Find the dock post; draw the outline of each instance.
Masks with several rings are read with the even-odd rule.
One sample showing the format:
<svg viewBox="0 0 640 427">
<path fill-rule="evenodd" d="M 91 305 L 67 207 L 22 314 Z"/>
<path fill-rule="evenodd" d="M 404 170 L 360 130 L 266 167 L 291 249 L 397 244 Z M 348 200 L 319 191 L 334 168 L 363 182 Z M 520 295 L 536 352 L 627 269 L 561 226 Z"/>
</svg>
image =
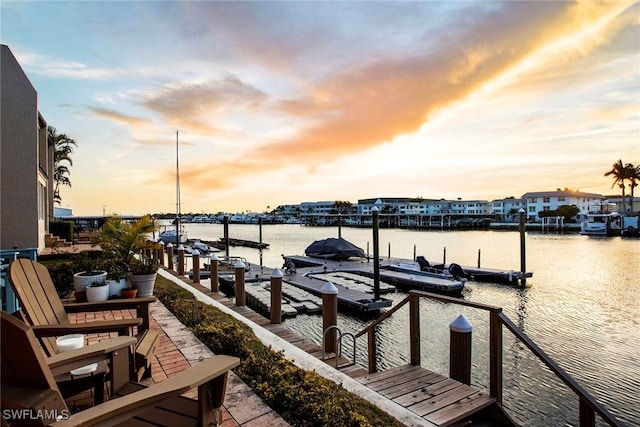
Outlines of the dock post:
<svg viewBox="0 0 640 427">
<path fill-rule="evenodd" d="M 413 247 L 413 261 L 417 260 L 416 259 L 416 244 L 414 244 Z"/>
<path fill-rule="evenodd" d="M 258 245 L 259 252 L 259 259 L 261 271 L 262 273 L 263 265 L 263 252 L 262 245 L 263 241 L 262 232 L 263 219 L 261 215 L 258 219 L 259 231 L 259 247 Z"/>
<path fill-rule="evenodd" d="M 481 249 L 478 249 L 478 253 L 477 266 L 479 268 L 481 268 Z"/>
<path fill-rule="evenodd" d="M 235 306 L 246 306 L 245 283 L 245 265 L 240 259 L 234 264 L 235 274 L 235 300 L 236 298 Z"/>
<path fill-rule="evenodd" d="M 335 353 L 337 349 L 337 329 L 334 327 L 337 326 L 337 317 L 338 309 L 337 300 L 338 290 L 331 282 L 327 282 L 321 289 L 322 297 L 323 329 L 323 333 L 324 351 L 328 353 Z"/>
<path fill-rule="evenodd" d="M 373 285 L 374 289 L 374 302 L 380 299 L 380 259 L 379 252 L 379 208 L 376 206 L 374 206 L 371 211 L 372 212 L 373 232 L 373 245 L 374 267 L 373 277 L 374 281 Z"/>
<path fill-rule="evenodd" d="M 194 250 L 192 254 L 193 274 L 193 283 L 198 284 L 200 283 L 200 253 L 197 249 L 195 250 Z"/>
<path fill-rule="evenodd" d="M 183 245 L 181 244 L 180 243 L 177 250 L 178 254 L 178 271 L 177 271 L 180 276 L 183 276 L 185 272 L 185 250 Z"/>
<path fill-rule="evenodd" d="M 168 267 L 169 271 L 174 269 L 174 258 L 173 245 L 172 243 L 168 243 L 166 247 L 167 249 Z"/>
<path fill-rule="evenodd" d="M 391 258 L 391 244 L 389 241 L 388 246 L 388 257 Z"/>
<path fill-rule="evenodd" d="M 342 218 L 340 213 L 338 213 L 338 238 L 340 239 L 342 236 Z"/>
<path fill-rule="evenodd" d="M 164 255 L 165 245 L 163 241 L 160 241 L 158 244 L 158 257 L 160 265 L 160 266 L 164 267 L 165 265 L 165 257 Z"/>
<path fill-rule="evenodd" d="M 276 267 L 272 272 L 270 277 L 271 297 L 271 301 L 270 322 L 273 324 L 281 324 L 282 322 L 281 308 L 282 296 L 282 287 L 283 275 L 281 271 Z"/>
<path fill-rule="evenodd" d="M 443 265 L 446 265 L 446 245 L 443 249 Z"/>
<path fill-rule="evenodd" d="M 212 253 L 210 257 L 210 268 L 211 292 L 219 292 L 218 269 L 218 259 L 215 253 Z"/>
<path fill-rule="evenodd" d="M 470 385 L 471 381 L 471 363 L 472 341 L 472 326 L 464 315 L 459 315 L 455 320 L 450 323 L 450 370 L 449 374 L 450 378 L 465 384 Z"/>
<path fill-rule="evenodd" d="M 520 244 L 521 271 L 522 275 L 521 280 L 521 284 L 523 287 L 526 283 L 526 261 L 525 238 L 526 233 L 525 216 L 525 211 L 522 207 L 519 211 L 519 222 Z"/>
<path fill-rule="evenodd" d="M 228 216 L 224 216 L 223 220 L 223 224 L 225 251 L 226 256 L 228 259 L 230 252 L 229 229 L 229 218 Z"/>
</svg>

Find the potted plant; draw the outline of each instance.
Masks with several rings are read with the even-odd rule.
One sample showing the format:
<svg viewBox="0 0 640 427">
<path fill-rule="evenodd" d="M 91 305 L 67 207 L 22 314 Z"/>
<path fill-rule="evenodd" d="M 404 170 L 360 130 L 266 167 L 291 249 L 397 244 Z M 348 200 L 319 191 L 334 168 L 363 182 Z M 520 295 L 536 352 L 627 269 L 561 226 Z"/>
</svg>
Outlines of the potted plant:
<svg viewBox="0 0 640 427">
<path fill-rule="evenodd" d="M 122 262 L 113 258 L 107 258 L 105 261 L 105 269 L 107 272 L 107 276 L 106 281 L 109 286 L 109 297 L 120 296 L 121 290 L 127 287 L 127 266 Z"/>
<path fill-rule="evenodd" d="M 147 257 L 144 252 L 156 248 L 157 243 L 149 240 L 149 234 L 156 230 L 153 219 L 147 215 L 132 223 L 127 223 L 122 218 L 115 216 L 108 218 L 102 228 L 91 236 L 93 245 L 99 244 L 104 250 L 113 255 L 114 258 L 121 261 L 129 273 L 128 279 L 131 285 L 138 288 L 138 296 L 147 296 L 152 294 L 153 286 L 148 284 L 152 276 L 154 284 L 159 264 L 159 260 Z M 139 289 L 138 284 L 143 287 L 143 289 Z"/>
<path fill-rule="evenodd" d="M 152 295 L 159 265 L 159 259 L 151 258 L 145 256 L 141 256 L 140 259 L 134 259 L 130 265 L 130 272 L 128 279 L 132 287 L 136 288 L 138 291 L 138 296 L 143 297 Z"/>
<path fill-rule="evenodd" d="M 101 262 L 96 258 L 91 256 L 88 251 L 84 251 L 74 256 L 74 271 L 78 272 L 73 274 L 74 289 L 77 301 L 84 301 L 86 298 L 86 287 L 91 284 L 96 283 L 105 283 L 107 274 L 101 267 Z"/>
<path fill-rule="evenodd" d="M 86 288 L 86 298 L 88 302 L 106 301 L 109 296 L 109 285 L 105 282 L 94 282 L 96 283 L 89 284 Z"/>
</svg>

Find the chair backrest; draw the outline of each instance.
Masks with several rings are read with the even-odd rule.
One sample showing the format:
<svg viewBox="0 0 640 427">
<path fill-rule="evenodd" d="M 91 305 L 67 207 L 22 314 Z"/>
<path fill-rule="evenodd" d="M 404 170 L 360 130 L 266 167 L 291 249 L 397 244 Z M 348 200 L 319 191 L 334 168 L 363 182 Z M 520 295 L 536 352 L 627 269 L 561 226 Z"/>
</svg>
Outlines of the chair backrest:
<svg viewBox="0 0 640 427">
<path fill-rule="evenodd" d="M 44 355 L 31 328 L 15 317 L 2 310 L 1 315 L 1 360 L 2 406 L 6 409 L 29 409 L 46 412 L 50 414 L 59 413 L 67 408 L 45 359 Z M 42 396 L 39 401 L 33 399 L 34 394 L 40 393 L 41 397 L 44 390 L 50 396 L 46 401 L 46 407 L 36 406 L 43 403 Z"/>
<path fill-rule="evenodd" d="M 47 268 L 43 265 L 28 259 L 17 259 L 9 265 L 7 276 L 20 302 L 22 309 L 30 324 L 38 326 L 43 325 L 62 325 L 70 323 Z M 54 337 L 41 338 L 42 345 L 49 356 L 58 353 Z"/>
</svg>

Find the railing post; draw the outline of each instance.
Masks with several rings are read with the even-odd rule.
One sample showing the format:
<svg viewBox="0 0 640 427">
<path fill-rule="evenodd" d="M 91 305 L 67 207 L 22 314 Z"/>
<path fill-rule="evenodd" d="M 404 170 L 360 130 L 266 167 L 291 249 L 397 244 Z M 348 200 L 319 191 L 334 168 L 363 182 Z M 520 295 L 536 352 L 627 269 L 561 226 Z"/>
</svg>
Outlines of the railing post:
<svg viewBox="0 0 640 427">
<path fill-rule="evenodd" d="M 415 366 L 420 366 L 421 355 L 420 342 L 420 304 L 419 297 L 415 295 L 412 295 L 409 303 L 410 307 L 410 354 L 411 364 Z"/>
<path fill-rule="evenodd" d="M 498 403 L 502 404 L 502 348 L 503 344 L 502 333 L 502 325 L 498 315 L 501 312 L 498 310 L 491 310 L 490 315 L 490 395 L 496 398 Z"/>
<path fill-rule="evenodd" d="M 449 324 L 450 330 L 450 356 L 449 377 L 459 382 L 469 385 L 471 384 L 471 366 L 472 344 L 472 326 L 465 317 L 464 315 L 459 315 L 456 319 Z"/>
<path fill-rule="evenodd" d="M 192 254 L 193 274 L 193 283 L 198 284 L 200 283 L 200 253 L 197 249 L 195 250 L 194 250 Z"/>
<path fill-rule="evenodd" d="M 282 294 L 282 287 L 283 275 L 281 271 L 276 267 L 272 272 L 270 277 L 271 281 L 270 285 L 271 295 L 271 301 L 270 322 L 274 324 L 281 324 L 282 322 L 281 308 Z"/>
<path fill-rule="evenodd" d="M 215 253 L 212 253 L 210 257 L 210 276 L 211 284 L 210 284 L 212 292 L 219 292 L 218 269 L 218 265 L 219 261 Z"/>
<path fill-rule="evenodd" d="M 323 334 L 332 326 L 337 326 L 337 300 L 338 290 L 331 282 L 327 282 L 321 289 L 322 297 L 323 332 Z M 326 333 L 325 346 L 324 351 L 328 353 L 335 353 L 337 350 L 337 332 L 336 328 L 333 328 Z"/>
<path fill-rule="evenodd" d="M 234 264 L 235 274 L 235 300 L 236 298 L 235 306 L 246 306 L 245 283 L 245 265 L 240 259 Z"/>
<path fill-rule="evenodd" d="M 183 276 L 185 272 L 185 250 L 183 245 L 181 244 L 180 243 L 177 250 L 178 254 L 178 271 L 177 271 L 180 276 Z"/>
<path fill-rule="evenodd" d="M 174 270 L 174 256 L 173 247 L 172 243 L 168 243 L 166 247 L 167 248 L 168 268 L 170 270 Z"/>
<path fill-rule="evenodd" d="M 377 368 L 376 337 L 376 326 L 374 326 L 369 329 L 368 334 L 368 369 L 370 374 L 377 372 Z"/>
<path fill-rule="evenodd" d="M 595 413 L 591 407 L 587 403 L 584 399 L 580 398 L 579 401 L 579 423 L 580 427 L 595 427 Z"/>
</svg>

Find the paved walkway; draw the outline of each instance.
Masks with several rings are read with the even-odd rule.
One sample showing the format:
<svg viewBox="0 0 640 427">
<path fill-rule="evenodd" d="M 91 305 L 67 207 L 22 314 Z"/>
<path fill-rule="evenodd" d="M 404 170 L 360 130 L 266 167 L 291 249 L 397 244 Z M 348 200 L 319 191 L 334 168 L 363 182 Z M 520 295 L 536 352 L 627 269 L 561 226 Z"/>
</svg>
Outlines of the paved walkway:
<svg viewBox="0 0 640 427">
<path fill-rule="evenodd" d="M 160 334 L 160 344 L 156 352 L 156 357 L 152 365 L 152 378 L 144 381 L 148 383 L 160 382 L 175 374 L 212 356 L 212 352 L 202 343 L 181 323 L 159 301 L 151 305 L 150 328 Z M 236 427 L 289 426 L 286 422 L 260 399 L 237 375 L 231 371 L 228 378 L 221 427 Z M 109 312 L 87 313 L 80 313 L 70 316 L 71 322 L 80 322 L 105 319 L 105 320 L 135 317 L 135 310 L 122 310 Z M 89 402 L 93 401 L 89 391 L 71 399 L 73 405 L 77 407 L 85 406 Z M 89 337 L 89 342 L 107 338 L 109 334 L 102 334 Z M 197 398 L 197 388 L 185 395 L 193 398 Z"/>
</svg>

